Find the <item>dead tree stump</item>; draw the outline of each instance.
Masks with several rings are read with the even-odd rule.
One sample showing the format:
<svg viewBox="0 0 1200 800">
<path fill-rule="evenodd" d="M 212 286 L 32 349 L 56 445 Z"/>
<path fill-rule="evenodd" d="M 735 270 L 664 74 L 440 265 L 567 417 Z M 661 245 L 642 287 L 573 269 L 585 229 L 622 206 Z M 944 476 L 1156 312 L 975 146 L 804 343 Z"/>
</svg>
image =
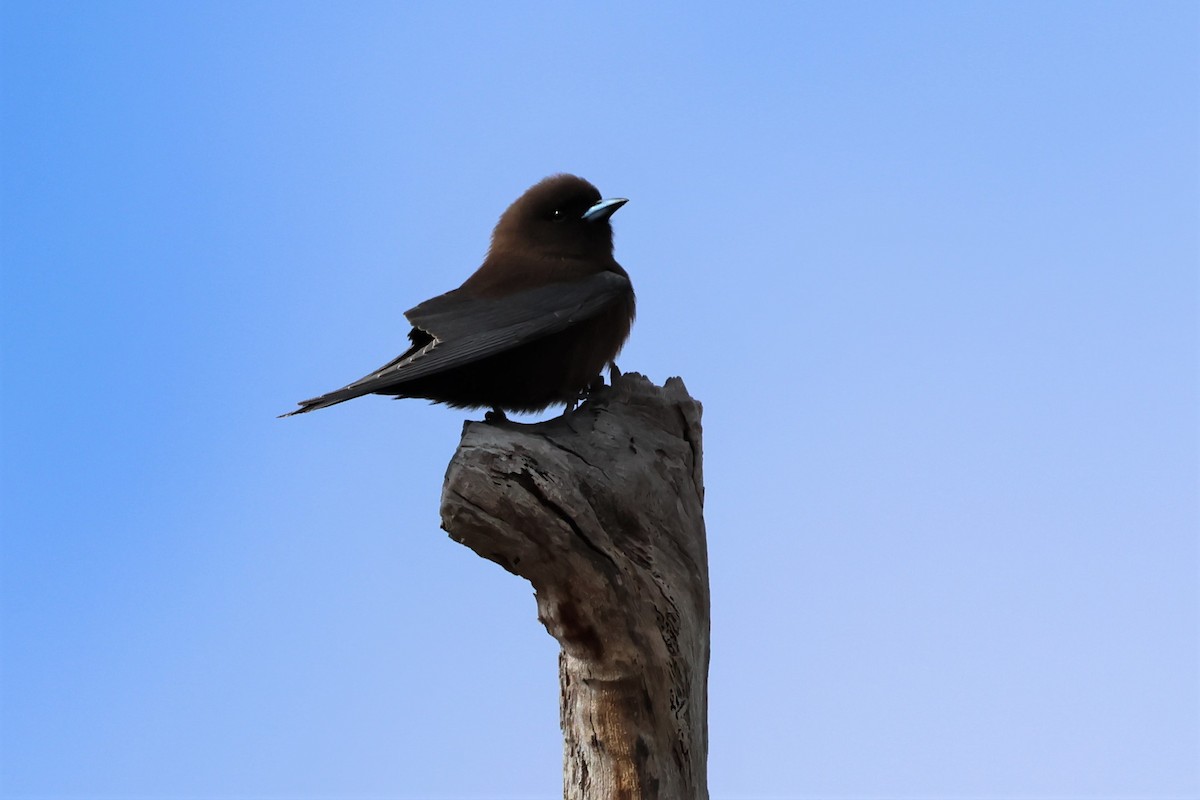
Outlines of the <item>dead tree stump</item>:
<svg viewBox="0 0 1200 800">
<path fill-rule="evenodd" d="M 532 425 L 468 422 L 446 475 L 441 506 L 442 524 L 452 538 L 533 584 L 540 620 L 560 644 L 561 725 L 564 733 L 564 797 L 568 800 L 707 800 L 707 677 L 709 661 L 709 590 L 703 506 L 701 408 L 677 377 L 658 388 L 641 375 L 627 373 L 569 415 Z"/>
</svg>

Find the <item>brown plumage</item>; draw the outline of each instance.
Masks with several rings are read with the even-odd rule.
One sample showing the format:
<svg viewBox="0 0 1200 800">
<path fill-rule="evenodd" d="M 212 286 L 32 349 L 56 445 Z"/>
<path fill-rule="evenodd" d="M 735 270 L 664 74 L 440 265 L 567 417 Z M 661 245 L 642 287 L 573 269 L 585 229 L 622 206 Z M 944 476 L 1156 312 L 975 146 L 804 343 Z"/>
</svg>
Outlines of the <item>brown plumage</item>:
<svg viewBox="0 0 1200 800">
<path fill-rule="evenodd" d="M 411 346 L 403 354 L 363 378 L 336 391 L 302 402 L 300 408 L 282 416 L 300 414 L 370 393 L 427 399 L 461 408 L 484 408 L 522 412 L 539 411 L 555 404 L 573 404 L 620 351 L 629 334 L 635 313 L 635 296 L 626 271 L 614 260 L 610 215 L 627 201 L 621 198 L 605 200 L 589 182 L 568 174 L 545 179 L 522 194 L 500 217 L 484 262 L 460 287 L 409 309 L 404 315 L 414 325 L 409 335 Z"/>
</svg>

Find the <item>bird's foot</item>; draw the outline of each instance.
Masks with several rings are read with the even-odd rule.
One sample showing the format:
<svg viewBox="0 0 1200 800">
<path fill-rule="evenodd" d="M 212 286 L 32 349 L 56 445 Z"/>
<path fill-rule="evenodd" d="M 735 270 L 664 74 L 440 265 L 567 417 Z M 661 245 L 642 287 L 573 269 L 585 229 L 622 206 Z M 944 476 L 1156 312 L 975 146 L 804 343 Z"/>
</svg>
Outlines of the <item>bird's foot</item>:
<svg viewBox="0 0 1200 800">
<path fill-rule="evenodd" d="M 622 377 L 622 373 L 614 361 L 611 361 L 608 366 L 609 379 L 610 385 L 614 385 L 618 379 Z"/>
<path fill-rule="evenodd" d="M 503 423 L 509 421 L 504 411 L 498 407 L 494 407 L 486 413 L 484 420 L 486 423 L 493 424 Z"/>
<path fill-rule="evenodd" d="M 567 402 L 563 412 L 563 416 L 567 416 L 575 410 L 580 405 L 599 394 L 606 386 L 603 375 L 597 375 L 586 388 L 580 391 L 578 395 Z"/>
<path fill-rule="evenodd" d="M 579 396 L 566 401 L 561 417 L 565 417 L 571 415 L 586 396 L 586 391 Z"/>
</svg>

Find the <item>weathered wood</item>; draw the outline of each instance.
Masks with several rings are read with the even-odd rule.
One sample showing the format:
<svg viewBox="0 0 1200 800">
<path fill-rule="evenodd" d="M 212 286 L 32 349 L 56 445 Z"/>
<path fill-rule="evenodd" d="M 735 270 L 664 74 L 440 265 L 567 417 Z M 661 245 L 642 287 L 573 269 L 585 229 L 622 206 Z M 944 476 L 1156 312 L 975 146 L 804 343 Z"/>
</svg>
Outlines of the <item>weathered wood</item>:
<svg viewBox="0 0 1200 800">
<path fill-rule="evenodd" d="M 533 583 L 540 620 L 560 644 L 561 723 L 564 735 L 564 797 L 568 800 L 707 799 L 707 677 L 709 658 L 709 590 L 704 522 L 700 406 L 676 377 L 660 388 L 638 374 L 626 374 L 571 414 L 535 425 L 467 423 L 443 485 L 442 524 L 452 538 Z"/>
</svg>

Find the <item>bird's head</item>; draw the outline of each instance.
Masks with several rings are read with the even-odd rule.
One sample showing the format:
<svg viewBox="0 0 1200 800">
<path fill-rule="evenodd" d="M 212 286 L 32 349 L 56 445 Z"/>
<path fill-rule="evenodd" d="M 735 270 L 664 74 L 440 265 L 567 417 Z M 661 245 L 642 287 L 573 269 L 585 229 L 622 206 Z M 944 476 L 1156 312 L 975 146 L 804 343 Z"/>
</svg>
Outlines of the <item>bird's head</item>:
<svg viewBox="0 0 1200 800">
<path fill-rule="evenodd" d="M 572 175 L 562 174 L 546 178 L 529 189 L 503 213 L 493 233 L 491 251 L 512 254 L 528 253 L 549 259 L 594 258 L 610 259 L 613 251 L 613 234 L 609 219 L 614 212 L 627 202 L 624 198 L 602 199 L 599 191 L 588 181 Z"/>
</svg>

